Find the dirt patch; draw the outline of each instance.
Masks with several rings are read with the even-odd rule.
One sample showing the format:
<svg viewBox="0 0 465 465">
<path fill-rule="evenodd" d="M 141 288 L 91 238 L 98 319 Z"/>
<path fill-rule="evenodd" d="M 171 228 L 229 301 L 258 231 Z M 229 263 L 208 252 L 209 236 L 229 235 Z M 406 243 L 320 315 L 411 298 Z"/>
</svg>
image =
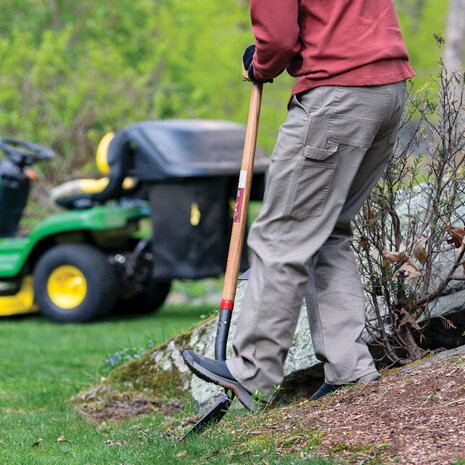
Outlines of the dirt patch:
<svg viewBox="0 0 465 465">
<path fill-rule="evenodd" d="M 294 452 L 320 454 L 326 457 L 338 457 L 349 463 L 364 463 L 450 464 L 454 459 L 465 459 L 465 354 L 460 353 L 387 376 L 375 383 L 369 385 L 345 388 L 331 395 L 314 402 L 306 401 L 264 413 L 266 417 L 258 421 L 252 415 L 240 429 L 239 433 L 245 441 L 250 440 L 250 433 L 274 438 L 282 452 Z"/>
<path fill-rule="evenodd" d="M 181 401 L 174 401 L 165 399 L 161 400 L 142 392 L 131 390 L 129 391 L 121 390 L 104 385 L 99 385 L 91 389 L 74 397 L 73 400 L 78 406 L 79 410 L 87 417 L 95 421 L 100 422 L 108 420 L 119 421 L 127 417 L 135 417 L 155 413 L 160 413 L 167 417 L 172 416 L 176 413 L 182 411 L 184 407 Z"/>
<path fill-rule="evenodd" d="M 124 401 L 113 399 L 108 399 L 105 406 L 100 409 L 84 408 L 83 413 L 89 418 L 95 421 L 99 422 L 108 420 L 119 421 L 127 417 L 135 417 L 155 413 L 161 413 L 165 416 L 171 416 L 175 413 L 183 410 L 183 405 L 175 402 L 152 401 L 144 400 Z"/>
</svg>

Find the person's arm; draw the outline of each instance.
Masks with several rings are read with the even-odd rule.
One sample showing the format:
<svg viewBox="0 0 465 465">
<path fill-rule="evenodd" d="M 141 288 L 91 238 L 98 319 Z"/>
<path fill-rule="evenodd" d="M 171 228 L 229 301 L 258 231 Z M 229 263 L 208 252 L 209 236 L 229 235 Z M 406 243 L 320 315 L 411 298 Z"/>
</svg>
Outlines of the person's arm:
<svg viewBox="0 0 465 465">
<path fill-rule="evenodd" d="M 273 78 L 280 74 L 298 52 L 300 48 L 299 37 L 298 8 L 298 0 L 250 0 L 250 5 L 252 28 L 255 39 L 256 50 L 253 59 L 253 74 L 258 81 L 265 81 Z"/>
</svg>

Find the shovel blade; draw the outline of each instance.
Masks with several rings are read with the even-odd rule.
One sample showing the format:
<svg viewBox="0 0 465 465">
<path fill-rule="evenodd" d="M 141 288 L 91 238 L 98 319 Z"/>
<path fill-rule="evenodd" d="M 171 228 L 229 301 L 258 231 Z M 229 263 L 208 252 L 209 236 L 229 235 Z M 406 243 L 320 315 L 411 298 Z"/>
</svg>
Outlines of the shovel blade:
<svg viewBox="0 0 465 465">
<path fill-rule="evenodd" d="M 192 428 L 192 429 L 187 432 L 183 438 L 184 439 L 193 435 L 194 434 L 199 434 L 211 426 L 214 425 L 220 421 L 228 410 L 232 402 L 232 400 L 225 392 L 222 396 L 211 409 L 211 410 L 204 415 Z"/>
</svg>

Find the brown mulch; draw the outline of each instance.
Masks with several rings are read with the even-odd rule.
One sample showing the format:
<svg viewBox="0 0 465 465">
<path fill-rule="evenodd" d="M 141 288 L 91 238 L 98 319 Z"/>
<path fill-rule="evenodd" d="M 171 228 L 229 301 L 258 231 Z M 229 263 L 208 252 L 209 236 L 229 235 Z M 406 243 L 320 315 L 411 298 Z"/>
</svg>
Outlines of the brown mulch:
<svg viewBox="0 0 465 465">
<path fill-rule="evenodd" d="M 283 452 L 288 451 L 296 452 L 311 450 L 313 454 L 328 457 L 337 457 L 348 463 L 366 464 L 371 463 L 448 464 L 457 459 L 465 459 L 465 353 L 459 353 L 454 355 L 414 367 L 404 371 L 391 374 L 372 384 L 347 388 L 314 402 L 305 401 L 270 412 L 258 431 L 281 439 Z M 242 429 L 241 435 L 247 436 L 247 427 Z"/>
</svg>

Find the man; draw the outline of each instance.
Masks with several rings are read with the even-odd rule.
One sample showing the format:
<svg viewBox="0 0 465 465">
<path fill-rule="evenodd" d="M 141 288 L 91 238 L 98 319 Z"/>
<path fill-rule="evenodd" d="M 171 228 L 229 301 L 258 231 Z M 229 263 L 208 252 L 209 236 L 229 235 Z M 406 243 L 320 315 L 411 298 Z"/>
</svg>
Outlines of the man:
<svg viewBox="0 0 465 465">
<path fill-rule="evenodd" d="M 215 361 L 186 350 L 184 357 L 190 369 L 202 378 L 233 390 L 248 409 L 255 409 L 254 393 L 260 392 L 266 402 L 283 379 L 283 364 L 292 341 L 302 300 L 305 296 L 314 349 L 319 360 L 324 363 L 325 383 L 312 398 L 318 398 L 348 383 L 366 383 L 380 378 L 372 358 L 361 337 L 365 321 L 365 304 L 360 279 L 349 243 L 352 237 L 351 222 L 383 172 L 393 151 L 406 96 L 406 80 L 414 75 L 391 0 L 250 0 L 255 47 L 246 49 L 244 60 L 251 81 L 268 82 L 285 70 L 298 79 L 292 90 L 287 120 L 280 129 L 276 145 L 271 157 L 268 183 L 262 209 L 249 234 L 249 246 L 256 252 L 234 340 L 235 358 L 224 362 Z"/>
</svg>

